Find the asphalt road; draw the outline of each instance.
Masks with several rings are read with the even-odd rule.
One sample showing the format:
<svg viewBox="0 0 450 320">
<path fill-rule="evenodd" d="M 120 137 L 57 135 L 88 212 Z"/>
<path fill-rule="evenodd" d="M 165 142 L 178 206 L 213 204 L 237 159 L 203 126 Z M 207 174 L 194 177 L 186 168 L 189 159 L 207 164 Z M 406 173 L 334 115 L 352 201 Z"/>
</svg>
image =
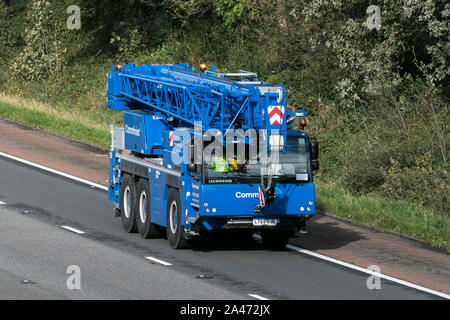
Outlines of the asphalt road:
<svg viewBox="0 0 450 320">
<path fill-rule="evenodd" d="M 265 250 L 257 239 L 244 243 L 225 243 L 206 241 L 197 241 L 191 250 L 172 250 L 165 239 L 143 240 L 136 234 L 127 234 L 122 230 L 120 220 L 113 217 L 112 204 L 108 202 L 106 192 L 11 160 L 0 157 L 0 204 L 0 229 L 0 299 L 209 299 L 253 299 L 249 294 L 272 299 L 439 299 L 439 297 L 385 280 L 381 280 L 381 288 L 372 290 L 367 289 L 367 274 L 299 253 L 291 250 L 279 251 Z M 70 265 L 80 266 L 81 290 L 69 290 L 65 284 L 69 276 L 66 271 Z M 60 227 L 67 226 L 81 230 L 85 234 L 76 234 Z M 145 257 L 153 257 L 171 265 L 165 265 L 151 261 Z"/>
</svg>

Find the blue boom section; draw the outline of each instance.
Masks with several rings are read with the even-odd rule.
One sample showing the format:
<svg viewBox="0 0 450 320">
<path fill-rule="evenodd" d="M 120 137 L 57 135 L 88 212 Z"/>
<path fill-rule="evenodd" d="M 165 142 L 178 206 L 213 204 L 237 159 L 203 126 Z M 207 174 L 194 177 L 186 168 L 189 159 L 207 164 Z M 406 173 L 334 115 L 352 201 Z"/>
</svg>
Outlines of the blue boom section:
<svg viewBox="0 0 450 320">
<path fill-rule="evenodd" d="M 137 66 L 133 64 L 124 65 L 120 68 L 114 67 L 108 75 L 108 87 L 107 94 L 108 108 L 114 110 L 126 110 L 143 109 L 153 112 L 159 112 L 165 116 L 179 120 L 183 126 L 193 126 L 196 121 L 200 121 L 205 130 L 212 128 L 221 130 L 236 129 L 278 129 L 282 134 L 286 132 L 286 117 L 290 115 L 295 116 L 300 113 L 289 113 L 286 108 L 286 96 L 284 87 L 280 85 L 276 86 L 257 81 L 256 74 L 249 73 L 229 74 L 221 74 L 214 72 L 197 72 L 186 63 L 171 65 L 145 65 Z M 271 121 L 270 113 L 275 106 L 275 117 L 280 116 L 279 121 Z"/>
</svg>

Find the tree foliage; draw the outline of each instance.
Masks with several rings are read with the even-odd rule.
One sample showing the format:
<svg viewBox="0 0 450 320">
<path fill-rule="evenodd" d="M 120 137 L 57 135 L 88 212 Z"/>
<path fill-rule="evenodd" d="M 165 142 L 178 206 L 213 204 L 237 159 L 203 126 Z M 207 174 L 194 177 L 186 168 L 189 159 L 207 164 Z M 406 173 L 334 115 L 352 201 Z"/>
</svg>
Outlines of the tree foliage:
<svg viewBox="0 0 450 320">
<path fill-rule="evenodd" d="M 55 18 L 51 2 L 43 0 L 44 1 L 33 1 L 26 17 L 26 26 L 23 37 L 25 45 L 14 59 L 11 65 L 11 70 L 13 75 L 20 76 L 29 79 L 37 79 L 44 78 L 61 70 L 64 60 L 64 55 L 66 50 L 62 48 L 60 38 L 58 35 L 58 23 Z"/>
</svg>

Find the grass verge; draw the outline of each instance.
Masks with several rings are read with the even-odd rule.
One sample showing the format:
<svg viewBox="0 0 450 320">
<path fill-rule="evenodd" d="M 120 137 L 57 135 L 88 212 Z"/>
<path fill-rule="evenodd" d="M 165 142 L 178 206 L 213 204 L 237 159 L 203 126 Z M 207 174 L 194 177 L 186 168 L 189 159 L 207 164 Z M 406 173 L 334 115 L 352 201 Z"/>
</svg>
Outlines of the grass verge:
<svg viewBox="0 0 450 320">
<path fill-rule="evenodd" d="M 93 115 L 83 116 L 67 111 L 63 111 L 59 112 L 51 107 L 31 101 L 27 105 L 27 101 L 19 98 L 10 98 L 0 93 L 0 117 L 7 119 L 13 122 L 19 123 L 41 129 L 51 133 L 55 134 L 90 144 L 103 149 L 108 149 L 110 142 L 110 137 L 108 123 L 107 121 L 102 124 L 93 120 Z"/>
<path fill-rule="evenodd" d="M 442 247 L 450 252 L 450 227 L 448 218 L 438 214 L 427 208 L 404 201 L 392 200 L 376 195 L 368 195 L 354 196 L 343 188 L 337 184 L 317 182 L 316 187 L 318 208 L 321 210 L 345 218 L 349 219 L 356 225 L 365 226 L 373 228 L 380 231 L 389 231 L 408 236 L 424 240 L 433 246 L 438 247 Z"/>
</svg>

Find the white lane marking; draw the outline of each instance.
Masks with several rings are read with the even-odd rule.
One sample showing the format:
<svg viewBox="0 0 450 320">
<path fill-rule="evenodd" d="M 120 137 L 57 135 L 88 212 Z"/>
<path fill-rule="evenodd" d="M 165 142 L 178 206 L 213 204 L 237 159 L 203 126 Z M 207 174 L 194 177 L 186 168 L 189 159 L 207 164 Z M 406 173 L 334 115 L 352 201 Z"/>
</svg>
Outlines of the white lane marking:
<svg viewBox="0 0 450 320">
<path fill-rule="evenodd" d="M 251 297 L 259 300 L 270 300 L 268 299 L 263 297 L 255 294 L 247 294 Z"/>
<path fill-rule="evenodd" d="M 60 226 L 63 228 L 69 231 L 73 232 L 77 234 L 84 234 L 86 233 L 82 231 L 69 226 Z"/>
<path fill-rule="evenodd" d="M 172 264 L 156 258 L 152 257 L 144 257 L 147 259 L 154 262 L 167 266 L 171 266 Z"/>
<path fill-rule="evenodd" d="M 0 205 L 6 205 L 6 203 L 1 201 L 0 200 Z"/>
<path fill-rule="evenodd" d="M 73 180 L 76 181 L 107 191 L 108 189 L 107 187 L 88 180 L 83 179 L 54 169 L 40 165 L 36 163 L 13 156 L 2 152 L 0 152 L 0 156 L 14 160 L 39 169 L 47 171 Z"/>
<path fill-rule="evenodd" d="M 89 154 L 95 157 L 109 157 L 109 155 L 106 155 L 100 154 L 91 153 Z"/>
<path fill-rule="evenodd" d="M 308 255 L 333 263 L 352 269 L 368 274 L 377 276 L 383 279 L 393 282 L 421 291 L 434 295 L 447 299 L 450 299 L 450 295 L 424 287 L 419 285 L 393 277 L 379 273 L 373 271 L 365 268 L 361 267 L 339 260 L 317 253 L 307 250 L 291 245 L 287 245 L 287 248 L 294 251 L 304 254 Z"/>
</svg>

